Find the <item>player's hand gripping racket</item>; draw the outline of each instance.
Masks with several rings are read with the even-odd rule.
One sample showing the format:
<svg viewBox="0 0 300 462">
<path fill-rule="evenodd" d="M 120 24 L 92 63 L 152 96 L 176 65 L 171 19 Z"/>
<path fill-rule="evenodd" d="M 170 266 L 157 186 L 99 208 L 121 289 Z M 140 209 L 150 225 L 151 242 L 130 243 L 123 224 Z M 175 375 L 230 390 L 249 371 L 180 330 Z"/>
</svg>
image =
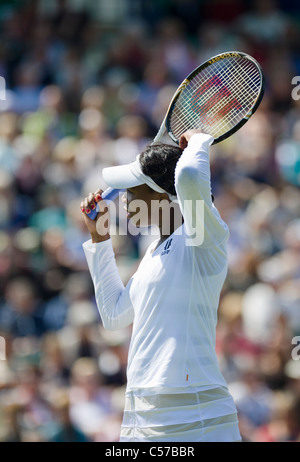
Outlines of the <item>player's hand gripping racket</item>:
<svg viewBox="0 0 300 462">
<path fill-rule="evenodd" d="M 160 141 L 163 137 L 167 133 L 172 140 L 178 144 L 182 134 L 190 129 L 201 129 L 204 133 L 212 135 L 215 144 L 229 137 L 245 124 L 257 109 L 262 99 L 264 91 L 264 76 L 261 68 L 254 58 L 242 52 L 233 51 L 220 54 L 210 59 L 196 68 L 192 73 L 188 75 L 175 92 L 160 128 L 152 144 Z M 117 196 L 120 191 L 109 188 L 102 195 L 103 199 L 108 200 Z M 88 216 L 94 219 L 97 213 L 96 209 Z"/>
</svg>

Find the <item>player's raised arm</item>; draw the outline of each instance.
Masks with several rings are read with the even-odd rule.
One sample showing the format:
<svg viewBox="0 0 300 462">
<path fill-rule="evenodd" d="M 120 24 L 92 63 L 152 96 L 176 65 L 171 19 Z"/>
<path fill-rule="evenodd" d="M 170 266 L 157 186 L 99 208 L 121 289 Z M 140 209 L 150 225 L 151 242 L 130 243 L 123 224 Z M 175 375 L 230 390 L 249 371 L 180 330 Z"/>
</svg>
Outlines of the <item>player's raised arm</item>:
<svg viewBox="0 0 300 462">
<path fill-rule="evenodd" d="M 186 229 L 188 234 L 192 240 L 189 240 L 189 245 L 193 245 L 207 247 L 218 245 L 228 234 L 228 227 L 221 218 L 219 213 L 212 201 L 211 180 L 209 153 L 209 149 L 214 140 L 212 136 L 205 134 L 200 130 L 189 130 L 180 137 L 180 147 L 184 149 L 182 155 L 178 161 L 175 171 L 175 186 L 178 200 L 184 219 Z"/>
</svg>

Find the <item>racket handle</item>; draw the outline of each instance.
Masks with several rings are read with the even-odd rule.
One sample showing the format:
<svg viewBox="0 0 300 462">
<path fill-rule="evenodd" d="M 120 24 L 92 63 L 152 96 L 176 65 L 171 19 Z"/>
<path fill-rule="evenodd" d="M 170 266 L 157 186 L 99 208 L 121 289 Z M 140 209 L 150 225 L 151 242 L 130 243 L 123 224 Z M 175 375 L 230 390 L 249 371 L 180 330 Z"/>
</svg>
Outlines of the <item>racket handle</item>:
<svg viewBox="0 0 300 462">
<path fill-rule="evenodd" d="M 124 190 L 116 189 L 109 187 L 103 192 L 101 196 L 103 200 L 108 201 L 112 201 L 116 198 L 118 197 L 119 193 L 123 191 Z M 93 211 L 92 209 L 89 214 L 87 214 L 90 219 L 94 220 L 96 218 L 98 211 L 99 213 L 99 207 L 97 202 L 96 207 Z"/>
</svg>

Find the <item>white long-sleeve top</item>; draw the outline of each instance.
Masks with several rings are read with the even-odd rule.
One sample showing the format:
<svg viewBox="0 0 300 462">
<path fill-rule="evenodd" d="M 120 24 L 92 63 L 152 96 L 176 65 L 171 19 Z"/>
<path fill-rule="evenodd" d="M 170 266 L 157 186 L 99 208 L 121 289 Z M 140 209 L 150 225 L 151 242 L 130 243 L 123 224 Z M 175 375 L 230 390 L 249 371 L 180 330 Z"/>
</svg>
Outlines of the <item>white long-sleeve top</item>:
<svg viewBox="0 0 300 462">
<path fill-rule="evenodd" d="M 155 250 L 156 241 L 150 245 L 136 272 L 124 287 L 117 269 L 113 248 L 110 240 L 94 244 L 88 240 L 83 246 L 94 285 L 96 301 L 104 328 L 113 330 L 123 328 L 133 323 L 132 336 L 128 355 L 127 378 L 127 391 L 146 389 L 154 392 L 171 393 L 191 386 L 195 390 L 227 386 L 220 371 L 215 349 L 217 314 L 220 294 L 227 272 L 227 253 L 226 248 L 229 235 L 228 227 L 221 218 L 211 199 L 211 191 L 209 157 L 209 147 L 214 139 L 208 135 L 195 133 L 192 137 L 177 164 L 175 174 L 175 185 L 180 208 L 184 217 L 184 224 Z M 190 240 L 191 232 L 196 222 L 199 236 L 203 226 L 203 239 Z M 204 201 L 204 223 L 202 214 L 203 208 L 196 206 L 196 201 Z"/>
</svg>

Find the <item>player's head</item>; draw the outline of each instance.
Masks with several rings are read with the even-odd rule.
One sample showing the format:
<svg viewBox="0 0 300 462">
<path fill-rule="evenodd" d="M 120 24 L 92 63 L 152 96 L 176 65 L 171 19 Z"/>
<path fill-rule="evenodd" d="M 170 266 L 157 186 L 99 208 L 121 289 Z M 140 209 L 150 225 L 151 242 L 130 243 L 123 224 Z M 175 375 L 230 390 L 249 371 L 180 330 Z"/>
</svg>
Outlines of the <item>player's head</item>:
<svg viewBox="0 0 300 462">
<path fill-rule="evenodd" d="M 123 196 L 122 200 L 126 205 L 127 217 L 131 222 L 135 221 L 139 224 L 133 225 L 140 227 L 155 225 L 162 226 L 163 217 L 169 227 L 171 220 L 171 216 L 174 216 L 174 202 L 177 202 L 176 198 L 175 181 L 175 170 L 177 162 L 183 151 L 178 147 L 165 144 L 157 144 L 149 146 L 130 164 L 107 168 L 103 170 L 103 177 L 106 183 L 110 186 L 117 189 L 126 189 L 127 194 Z M 183 221 L 181 214 L 178 208 L 178 223 Z"/>
<path fill-rule="evenodd" d="M 182 149 L 176 146 L 172 146 L 167 144 L 158 144 L 154 145 L 150 145 L 143 151 L 139 157 L 139 161 L 142 172 L 153 180 L 154 182 L 171 196 L 176 196 L 175 183 L 175 171 L 176 165 L 182 153 Z"/>
<path fill-rule="evenodd" d="M 148 185 L 151 189 L 159 193 L 168 195 L 170 200 L 177 202 L 176 198 L 175 181 L 175 171 L 177 163 L 183 151 L 180 147 L 162 143 L 158 144 L 149 145 L 141 154 L 137 156 L 136 160 L 126 165 L 111 167 L 103 169 L 103 177 L 105 182 L 114 189 L 128 189 L 139 186 L 144 184 Z M 213 195 L 211 200 L 214 201 Z"/>
<path fill-rule="evenodd" d="M 176 200 L 175 181 L 175 168 L 178 160 L 182 153 L 182 149 L 176 146 L 172 146 L 167 144 L 155 144 L 147 147 L 141 154 L 137 156 L 136 160 L 130 164 L 111 167 L 103 169 L 103 177 L 105 182 L 114 189 L 128 189 L 145 184 L 155 191 L 162 194 L 167 194 L 171 200 Z"/>
</svg>

